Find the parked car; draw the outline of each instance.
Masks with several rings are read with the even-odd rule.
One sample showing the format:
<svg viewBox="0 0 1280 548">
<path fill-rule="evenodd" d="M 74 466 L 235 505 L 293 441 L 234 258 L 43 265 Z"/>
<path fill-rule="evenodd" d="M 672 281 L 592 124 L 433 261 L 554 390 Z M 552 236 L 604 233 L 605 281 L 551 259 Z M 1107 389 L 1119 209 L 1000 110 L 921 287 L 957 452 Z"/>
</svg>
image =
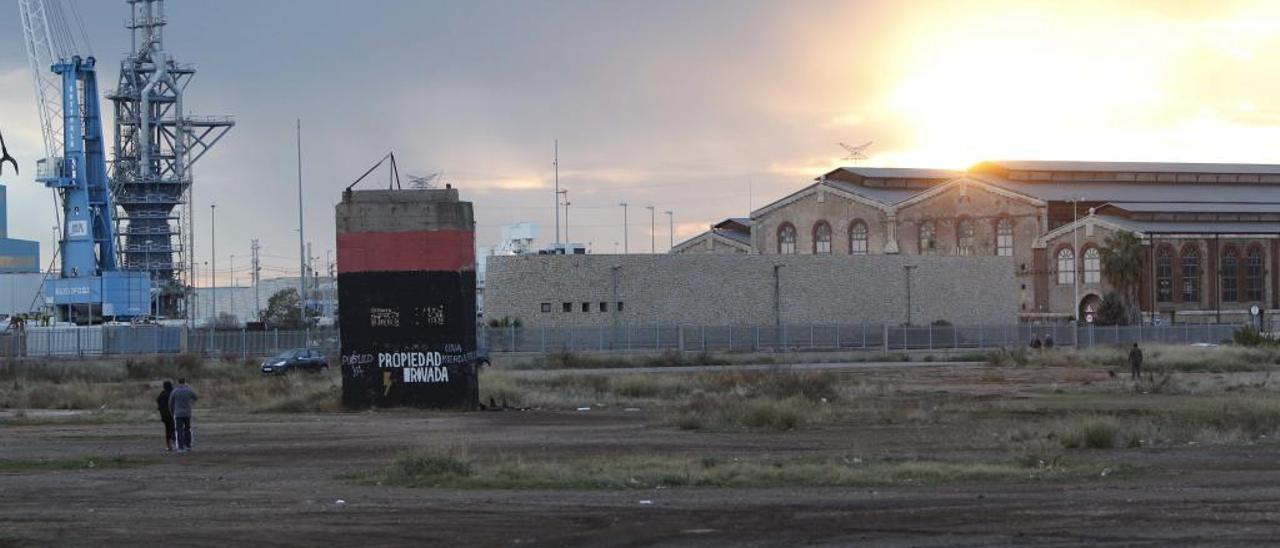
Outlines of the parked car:
<svg viewBox="0 0 1280 548">
<path fill-rule="evenodd" d="M 319 372 L 327 369 L 328 365 L 325 353 L 318 349 L 301 348 L 288 350 L 266 360 L 261 365 L 261 371 L 263 375 L 275 375 L 284 374 L 294 371 L 310 371 Z"/>
</svg>

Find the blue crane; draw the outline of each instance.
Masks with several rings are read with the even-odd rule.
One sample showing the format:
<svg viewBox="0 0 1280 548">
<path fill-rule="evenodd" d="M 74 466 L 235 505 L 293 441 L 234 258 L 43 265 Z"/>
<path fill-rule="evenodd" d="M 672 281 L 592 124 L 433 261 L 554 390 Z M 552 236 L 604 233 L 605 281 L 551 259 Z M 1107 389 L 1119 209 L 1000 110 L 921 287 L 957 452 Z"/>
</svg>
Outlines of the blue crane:
<svg viewBox="0 0 1280 548">
<path fill-rule="evenodd" d="M 56 307 L 62 320 L 89 324 L 101 319 L 131 319 L 149 313 L 151 285 L 149 276 L 144 272 L 123 271 L 118 268 L 113 216 L 114 209 L 108 184 L 100 107 L 94 58 L 73 57 L 59 61 L 52 66 L 52 72 L 61 78 L 62 157 L 41 160 L 36 180 L 58 192 L 62 207 L 63 229 L 59 249 L 62 260 L 59 277 L 45 282 L 46 303 Z"/>
</svg>

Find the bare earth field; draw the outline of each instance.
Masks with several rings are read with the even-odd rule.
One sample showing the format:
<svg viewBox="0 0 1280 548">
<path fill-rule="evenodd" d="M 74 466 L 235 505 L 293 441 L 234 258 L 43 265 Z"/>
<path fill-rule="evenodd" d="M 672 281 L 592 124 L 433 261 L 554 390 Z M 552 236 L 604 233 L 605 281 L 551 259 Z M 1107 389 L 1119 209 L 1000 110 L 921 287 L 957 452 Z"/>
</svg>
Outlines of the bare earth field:
<svg viewBox="0 0 1280 548">
<path fill-rule="evenodd" d="M 709 372 L 588 374 L 502 371 L 486 373 L 487 395 L 530 409 L 468 413 L 409 411 L 360 412 L 278 412 L 209 403 L 195 419 L 196 452 L 165 455 L 159 422 L 148 417 L 144 390 L 112 408 L 64 415 L 0 409 L 0 546 L 158 545 L 164 543 L 198 546 L 431 545 L 551 546 L 744 545 L 986 546 L 990 545 L 1197 546 L 1268 545 L 1280 537 L 1280 453 L 1275 431 L 1280 422 L 1280 399 L 1268 383 L 1270 364 L 1238 371 L 1175 371 L 1137 387 L 1109 374 L 1106 364 L 1049 363 L 1038 365 L 880 365 L 802 374 L 823 376 L 771 400 L 784 402 L 766 412 L 753 407 L 767 398 L 759 387 L 796 373 L 780 368 L 726 381 Z M 417 454 L 461 466 L 438 472 L 396 466 Z M 717 422 L 710 418 L 731 406 L 761 420 Z M 675 471 L 654 476 L 651 466 Z"/>
</svg>

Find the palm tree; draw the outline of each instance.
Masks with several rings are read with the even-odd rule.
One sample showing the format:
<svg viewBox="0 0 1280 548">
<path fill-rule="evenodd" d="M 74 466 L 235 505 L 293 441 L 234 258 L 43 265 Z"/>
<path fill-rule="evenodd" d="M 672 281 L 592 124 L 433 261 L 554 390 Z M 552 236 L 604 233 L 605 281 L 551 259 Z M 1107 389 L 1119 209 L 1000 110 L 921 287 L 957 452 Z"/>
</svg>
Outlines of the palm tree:
<svg viewBox="0 0 1280 548">
<path fill-rule="evenodd" d="M 1108 283 L 1120 294 L 1132 322 L 1137 323 L 1140 312 L 1135 304 L 1144 268 L 1142 241 L 1132 232 L 1118 231 L 1104 241 L 1104 246 L 1101 252 L 1101 263 L 1103 275 Z"/>
</svg>

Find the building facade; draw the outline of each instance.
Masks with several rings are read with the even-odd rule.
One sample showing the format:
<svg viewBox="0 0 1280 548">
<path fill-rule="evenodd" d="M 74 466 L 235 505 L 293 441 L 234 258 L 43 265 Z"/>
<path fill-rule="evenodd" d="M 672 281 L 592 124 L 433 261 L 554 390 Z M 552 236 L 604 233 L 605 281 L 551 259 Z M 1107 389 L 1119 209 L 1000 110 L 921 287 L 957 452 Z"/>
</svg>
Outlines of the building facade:
<svg viewBox="0 0 1280 548">
<path fill-rule="evenodd" d="M 751 254 L 927 255 L 968 257 L 1001 256 L 1013 259 L 1017 273 L 1009 289 L 1017 297 L 1019 316 L 1023 321 L 1090 321 L 1104 295 L 1114 290 L 1101 268 L 1106 239 L 1120 231 L 1135 234 L 1143 244 L 1143 275 L 1136 293 L 1145 319 L 1182 323 L 1234 322 L 1249 319 L 1254 309 L 1264 316 L 1280 308 L 1280 165 L 1107 162 L 1002 162 L 983 162 L 966 171 L 853 167 L 833 170 L 807 186 L 750 214 Z M 674 254 L 695 252 L 693 243 L 714 237 L 716 228 L 672 249 Z M 704 246 L 696 252 L 714 252 L 716 248 Z"/>
<path fill-rule="evenodd" d="M 487 262 L 486 319 L 509 319 L 527 327 L 690 326 L 859 325 L 927 325 L 942 320 L 957 325 L 1006 325 L 1017 320 L 1017 303 L 1005 288 L 1014 281 L 1014 266 L 1008 257 L 927 257 L 882 255 L 864 258 L 844 256 L 795 256 L 691 253 L 679 254 L 489 256 Z"/>
</svg>

